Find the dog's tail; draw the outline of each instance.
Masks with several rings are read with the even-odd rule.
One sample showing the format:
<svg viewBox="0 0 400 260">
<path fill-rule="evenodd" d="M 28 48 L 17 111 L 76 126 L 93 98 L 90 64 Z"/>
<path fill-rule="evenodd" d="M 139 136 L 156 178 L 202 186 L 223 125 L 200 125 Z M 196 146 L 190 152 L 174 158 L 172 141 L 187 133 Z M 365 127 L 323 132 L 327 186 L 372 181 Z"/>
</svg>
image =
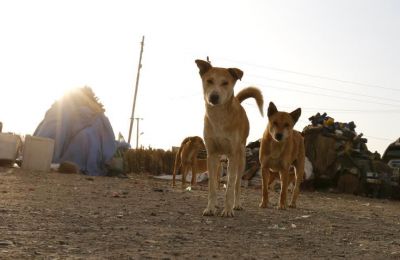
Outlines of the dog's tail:
<svg viewBox="0 0 400 260">
<path fill-rule="evenodd" d="M 260 90 L 258 88 L 254 87 L 247 87 L 239 92 L 236 96 L 236 97 L 240 103 L 241 102 L 248 98 L 252 98 L 251 97 L 255 99 L 260 112 L 262 116 L 264 115 L 263 110 L 263 103 L 264 103 L 262 94 Z"/>
</svg>

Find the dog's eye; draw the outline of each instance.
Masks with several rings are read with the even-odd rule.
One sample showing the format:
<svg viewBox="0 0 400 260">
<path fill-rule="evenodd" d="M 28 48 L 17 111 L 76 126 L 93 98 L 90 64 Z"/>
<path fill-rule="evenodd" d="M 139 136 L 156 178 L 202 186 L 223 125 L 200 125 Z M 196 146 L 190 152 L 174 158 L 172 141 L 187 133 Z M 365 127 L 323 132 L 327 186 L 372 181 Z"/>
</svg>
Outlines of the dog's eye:
<svg viewBox="0 0 400 260">
<path fill-rule="evenodd" d="M 207 82 L 209 84 L 213 84 L 214 83 L 212 79 L 208 79 Z"/>
<path fill-rule="evenodd" d="M 228 81 L 223 81 L 221 84 L 221 86 L 227 86 L 228 85 Z"/>
<path fill-rule="evenodd" d="M 287 124 L 286 122 L 284 125 L 285 128 L 288 128 L 289 126 L 288 122 Z"/>
<path fill-rule="evenodd" d="M 277 122 L 273 122 L 273 124 L 276 128 L 278 125 L 278 123 Z"/>
</svg>

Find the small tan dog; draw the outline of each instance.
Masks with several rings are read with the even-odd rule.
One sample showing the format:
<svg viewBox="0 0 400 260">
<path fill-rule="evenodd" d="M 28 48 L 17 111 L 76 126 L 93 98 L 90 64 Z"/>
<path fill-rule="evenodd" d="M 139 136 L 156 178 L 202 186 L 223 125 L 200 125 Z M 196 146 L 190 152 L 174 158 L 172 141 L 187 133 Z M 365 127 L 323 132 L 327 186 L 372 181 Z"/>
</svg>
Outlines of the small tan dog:
<svg viewBox="0 0 400 260">
<path fill-rule="evenodd" d="M 241 210 L 240 194 L 241 180 L 245 165 L 245 148 L 246 142 L 249 132 L 249 122 L 245 111 L 240 103 L 244 100 L 251 97 L 255 98 L 257 105 L 262 115 L 263 113 L 263 98 L 261 93 L 257 88 L 251 87 L 241 90 L 235 97 L 234 92 L 234 88 L 236 81 L 242 79 L 243 73 L 240 69 L 234 68 L 222 68 L 214 67 L 208 62 L 201 60 L 196 61 L 202 81 L 204 98 L 206 110 L 204 121 L 204 140 L 206 145 L 208 157 L 207 165 L 209 174 L 208 193 L 208 203 L 207 207 L 203 212 L 204 216 L 216 215 L 216 178 L 220 161 L 220 155 L 226 155 L 229 163 L 228 170 L 228 177 L 224 208 L 221 214 L 223 216 L 232 217 L 234 214 L 233 209 Z"/>
<path fill-rule="evenodd" d="M 192 186 L 196 184 L 196 174 L 199 172 L 205 172 L 207 169 L 206 160 L 198 159 L 197 157 L 198 153 L 201 149 L 205 149 L 204 143 L 201 137 L 197 136 L 191 136 L 193 137 L 188 137 L 183 140 L 179 149 L 176 155 L 173 174 L 173 186 L 175 186 L 176 172 L 181 169 L 182 176 L 182 188 L 185 188 L 186 184 L 186 177 L 189 170 L 193 171 L 192 172 L 191 184 Z"/>
<path fill-rule="evenodd" d="M 304 173 L 305 155 L 304 140 L 301 134 L 297 131 L 292 129 L 302 113 L 300 108 L 299 108 L 290 113 L 278 111 L 275 105 L 271 102 L 268 109 L 268 124 L 263 136 L 260 147 L 260 152 L 259 156 L 262 170 L 262 200 L 259 206 L 263 208 L 268 207 L 268 186 L 271 172 L 279 172 L 281 183 L 281 188 L 279 204 L 279 209 L 286 209 L 287 203 L 287 193 L 290 167 L 295 166 L 295 185 L 293 191 L 292 198 L 289 207 L 295 208 L 297 198 L 299 193 L 300 185 L 303 179 Z"/>
</svg>

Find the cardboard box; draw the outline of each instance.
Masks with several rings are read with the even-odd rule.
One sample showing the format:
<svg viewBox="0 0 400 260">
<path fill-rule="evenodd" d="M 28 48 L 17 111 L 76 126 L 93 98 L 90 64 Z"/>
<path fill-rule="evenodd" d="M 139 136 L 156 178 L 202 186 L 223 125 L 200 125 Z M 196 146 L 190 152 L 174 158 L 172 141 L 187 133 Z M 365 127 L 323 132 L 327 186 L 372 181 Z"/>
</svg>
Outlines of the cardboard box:
<svg viewBox="0 0 400 260">
<path fill-rule="evenodd" d="M 34 136 L 27 135 L 25 137 L 25 141 L 23 149 L 22 167 L 23 169 L 39 171 L 48 172 L 50 168 L 53 157 L 54 147 L 54 140 L 52 139 Z"/>
<path fill-rule="evenodd" d="M 15 161 L 18 155 L 19 150 L 22 144 L 21 139 L 22 138 L 18 135 L 13 134 L 9 133 L 0 133 L 0 160 L 4 161 L 8 161 L 12 165 Z"/>
</svg>

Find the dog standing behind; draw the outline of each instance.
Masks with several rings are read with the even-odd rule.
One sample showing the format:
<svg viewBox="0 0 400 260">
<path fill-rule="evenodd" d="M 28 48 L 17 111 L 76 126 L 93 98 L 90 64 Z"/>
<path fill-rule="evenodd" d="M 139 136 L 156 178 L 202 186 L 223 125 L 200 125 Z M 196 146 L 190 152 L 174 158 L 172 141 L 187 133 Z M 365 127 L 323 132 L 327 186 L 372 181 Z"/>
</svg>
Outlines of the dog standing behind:
<svg viewBox="0 0 400 260">
<path fill-rule="evenodd" d="M 268 207 L 268 189 L 271 172 L 279 172 L 281 183 L 281 188 L 279 204 L 279 209 L 286 209 L 287 203 L 287 193 L 290 167 L 293 165 L 295 169 L 295 183 L 291 200 L 289 207 L 295 208 L 300 189 L 300 185 L 303 179 L 304 173 L 305 156 L 304 139 L 300 133 L 293 129 L 301 114 L 301 109 L 299 108 L 290 113 L 278 111 L 274 103 L 270 102 L 268 110 L 268 124 L 263 136 L 260 147 L 260 154 L 259 154 L 262 172 L 262 200 L 259 206 L 263 208 Z"/>
<path fill-rule="evenodd" d="M 190 168 L 192 173 L 191 184 L 192 186 L 196 184 L 196 174 L 199 172 L 203 172 L 207 170 L 205 160 L 197 159 L 198 152 L 202 149 L 206 149 L 204 143 L 201 137 L 197 136 L 191 136 L 193 137 L 188 137 L 183 140 L 179 149 L 176 155 L 173 174 L 173 186 L 175 186 L 175 182 L 176 176 L 177 171 L 180 170 L 182 175 L 182 188 L 185 188 L 186 184 L 186 176 Z"/>
<path fill-rule="evenodd" d="M 234 68 L 222 68 L 214 67 L 208 62 L 201 60 L 196 61 L 202 81 L 204 98 L 206 110 L 204 121 L 204 139 L 207 151 L 207 166 L 209 174 L 208 193 L 208 203 L 206 208 L 203 212 L 204 216 L 216 215 L 216 182 L 215 180 L 220 162 L 220 155 L 226 155 L 228 159 L 228 177 L 224 208 L 221 215 L 231 217 L 234 215 L 233 209 L 241 210 L 240 194 L 241 180 L 245 165 L 245 148 L 246 142 L 249 132 L 249 122 L 245 111 L 240 103 L 244 100 L 251 97 L 255 98 L 257 105 L 262 115 L 263 113 L 263 98 L 261 92 L 256 88 L 251 87 L 243 89 L 235 97 L 234 92 L 234 87 L 237 80 L 242 78 L 243 73 L 240 69 Z"/>
</svg>

